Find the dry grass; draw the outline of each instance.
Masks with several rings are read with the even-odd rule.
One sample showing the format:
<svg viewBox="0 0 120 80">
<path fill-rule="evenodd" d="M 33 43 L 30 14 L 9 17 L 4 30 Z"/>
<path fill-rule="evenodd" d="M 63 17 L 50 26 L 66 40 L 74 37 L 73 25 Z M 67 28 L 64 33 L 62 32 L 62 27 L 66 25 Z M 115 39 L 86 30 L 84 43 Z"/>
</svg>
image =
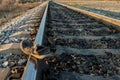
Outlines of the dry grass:
<svg viewBox="0 0 120 80">
<path fill-rule="evenodd" d="M 74 6 L 82 6 L 92 8 L 106 10 L 116 12 L 120 12 L 120 0 L 90 0 L 92 1 L 88 0 L 60 0 L 62 1 L 58 0 L 60 2 L 64 2 L 62 3 L 68 4 Z"/>
<path fill-rule="evenodd" d="M 76 4 L 81 5 L 82 5 L 86 7 L 99 9 L 112 11 L 116 12 L 120 12 L 120 1 L 82 1 Z M 73 5 L 74 5 L 74 4 L 73 3 Z"/>
<path fill-rule="evenodd" d="M 41 4 L 40 2 L 26 3 L 22 4 L 17 2 L 13 2 L 13 0 L 2 0 L 2 2 L 0 4 L 0 25 L 1 25 L 6 22 L 13 18 L 14 18 L 20 15 L 27 10 L 31 9 Z"/>
<path fill-rule="evenodd" d="M 2 0 L 1 4 L 0 5 L 0 11 L 8 11 L 12 9 L 13 9 L 14 5 L 14 2 L 11 0 Z"/>
<path fill-rule="evenodd" d="M 22 5 L 24 6 L 22 8 L 26 9 L 30 9 L 36 6 L 40 5 L 40 2 L 36 2 L 32 3 L 28 3 Z"/>
</svg>

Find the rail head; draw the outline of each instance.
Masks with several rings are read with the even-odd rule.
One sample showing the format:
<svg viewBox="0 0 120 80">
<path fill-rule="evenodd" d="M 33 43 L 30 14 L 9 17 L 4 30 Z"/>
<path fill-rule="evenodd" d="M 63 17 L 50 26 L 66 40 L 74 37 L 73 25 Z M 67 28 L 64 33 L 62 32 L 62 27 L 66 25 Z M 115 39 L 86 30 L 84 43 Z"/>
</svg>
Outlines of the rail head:
<svg viewBox="0 0 120 80">
<path fill-rule="evenodd" d="M 42 46 L 43 42 L 43 39 L 45 27 L 46 20 L 48 9 L 48 5 L 47 5 L 43 16 L 40 24 L 36 38 L 34 43 L 34 47 L 38 46 Z"/>
<path fill-rule="evenodd" d="M 29 56 L 29 60 L 28 58 L 27 64 L 23 73 L 23 75 L 21 79 L 22 80 L 36 80 L 37 72 L 37 62 L 36 64 L 37 60 L 38 59 L 33 60 L 33 58 L 30 54 Z M 41 7 L 43 7 L 43 5 L 47 5 L 46 6 L 42 19 L 40 24 L 38 33 L 35 40 L 34 46 L 41 46 L 42 44 L 44 32 L 45 24 L 47 13 L 49 1 L 46 2 L 45 1 L 42 5 L 41 3 Z"/>
</svg>

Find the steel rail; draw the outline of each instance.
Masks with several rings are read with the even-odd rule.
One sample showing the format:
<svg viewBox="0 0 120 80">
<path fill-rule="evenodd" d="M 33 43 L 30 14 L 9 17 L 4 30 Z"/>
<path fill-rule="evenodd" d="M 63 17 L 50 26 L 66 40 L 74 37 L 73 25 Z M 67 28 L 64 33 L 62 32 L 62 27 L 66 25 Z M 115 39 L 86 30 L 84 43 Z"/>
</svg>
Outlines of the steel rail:
<svg viewBox="0 0 120 80">
<path fill-rule="evenodd" d="M 34 58 L 30 55 L 29 54 L 29 58 L 26 66 L 22 77 L 22 80 L 36 80 L 37 72 L 39 68 L 38 62 L 39 60 Z M 35 40 L 34 46 L 41 46 L 42 45 L 44 32 L 45 25 L 47 13 L 49 1 L 48 1 L 44 4 L 42 4 L 47 6 L 46 7 L 41 21 L 39 28 L 38 33 Z M 46 4 L 47 4 L 48 5 L 46 5 Z"/>
<path fill-rule="evenodd" d="M 39 28 L 35 41 L 34 46 L 41 46 L 43 42 L 43 37 L 45 28 L 46 16 L 47 18 L 48 5 L 47 6 L 42 19 L 41 22 L 41 23 L 39 27 Z"/>
</svg>

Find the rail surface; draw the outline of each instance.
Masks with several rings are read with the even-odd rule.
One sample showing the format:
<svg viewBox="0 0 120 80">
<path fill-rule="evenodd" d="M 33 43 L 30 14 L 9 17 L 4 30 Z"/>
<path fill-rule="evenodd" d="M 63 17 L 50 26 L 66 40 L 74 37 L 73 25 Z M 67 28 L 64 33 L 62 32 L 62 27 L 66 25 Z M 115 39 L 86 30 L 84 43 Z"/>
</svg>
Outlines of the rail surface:
<svg viewBox="0 0 120 80">
<path fill-rule="evenodd" d="M 49 53 L 55 55 L 52 57 L 46 58 L 42 60 L 38 60 L 33 58 L 30 59 L 28 63 L 27 68 L 25 72 L 24 79 L 22 80 L 73 80 L 100 80 L 109 79 L 114 80 L 114 78 L 118 79 L 119 80 L 120 73 L 119 65 L 120 67 L 120 58 L 119 60 L 120 54 L 120 33 L 119 28 L 117 28 L 115 24 L 113 25 L 107 25 L 104 21 L 104 20 L 100 21 L 95 19 L 95 18 L 80 12 L 68 8 L 63 5 L 52 2 L 49 2 L 49 4 L 45 11 L 37 36 L 35 41 L 35 45 L 37 46 L 41 46 L 43 45 L 47 47 L 47 49 L 41 53 L 45 54 Z"/>
<path fill-rule="evenodd" d="M 22 79 L 23 80 L 36 80 L 37 70 L 37 66 L 38 68 L 37 64 L 37 62 L 38 64 L 37 59 L 33 58 L 33 56 L 29 55 L 29 56 L 28 60 L 27 65 L 23 74 Z M 42 45 L 42 41 L 44 33 L 44 30 L 46 18 L 48 7 L 48 2 L 44 2 L 41 6 L 43 5 L 47 5 L 46 6 L 42 19 L 40 24 L 38 33 L 34 43 L 34 46 L 32 47 L 39 46 L 37 45 L 41 46 Z M 42 35 L 41 36 L 41 34 L 42 34 Z"/>
<path fill-rule="evenodd" d="M 38 33 L 36 37 L 35 44 L 35 46 L 42 46 L 43 42 L 43 38 L 44 34 L 45 26 L 46 19 L 48 10 L 48 4 L 47 6 L 43 16 L 41 23 L 39 27 Z"/>
</svg>

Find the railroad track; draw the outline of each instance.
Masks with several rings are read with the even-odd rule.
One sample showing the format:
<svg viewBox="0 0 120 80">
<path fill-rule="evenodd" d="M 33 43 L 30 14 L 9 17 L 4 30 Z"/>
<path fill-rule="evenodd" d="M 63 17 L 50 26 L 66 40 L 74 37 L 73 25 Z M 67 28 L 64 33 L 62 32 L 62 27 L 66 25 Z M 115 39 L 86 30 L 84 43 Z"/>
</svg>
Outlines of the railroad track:
<svg viewBox="0 0 120 80">
<path fill-rule="evenodd" d="M 34 44 L 30 42 L 25 41 L 20 45 L 22 46 L 24 45 L 23 50 L 28 56 L 29 54 L 29 59 L 22 78 L 24 80 L 107 80 L 105 79 L 112 80 L 119 80 L 120 72 L 120 42 L 120 33 L 119 28 L 118 28 L 114 25 L 108 25 L 102 21 L 97 20 L 94 18 L 79 12 L 72 10 L 53 2 L 49 2 L 49 5 L 47 6 L 42 19 L 41 24 L 36 37 Z M 28 48 L 29 46 L 28 53 L 24 48 Z M 39 56 L 43 56 L 42 58 Z"/>
</svg>

